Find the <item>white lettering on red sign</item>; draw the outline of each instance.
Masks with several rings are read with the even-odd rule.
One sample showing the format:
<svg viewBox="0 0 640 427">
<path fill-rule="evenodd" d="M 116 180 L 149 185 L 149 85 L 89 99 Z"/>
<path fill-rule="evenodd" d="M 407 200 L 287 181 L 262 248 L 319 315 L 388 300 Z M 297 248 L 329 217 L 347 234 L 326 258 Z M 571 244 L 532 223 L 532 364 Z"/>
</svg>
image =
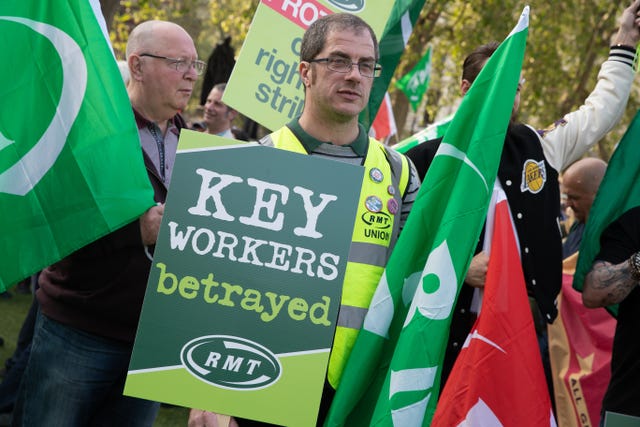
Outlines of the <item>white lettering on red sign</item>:
<svg viewBox="0 0 640 427">
<path fill-rule="evenodd" d="M 319 18 L 333 13 L 332 11 L 321 4 L 317 1 L 313 0 L 262 0 L 262 3 L 305 30 L 314 22 Z"/>
</svg>

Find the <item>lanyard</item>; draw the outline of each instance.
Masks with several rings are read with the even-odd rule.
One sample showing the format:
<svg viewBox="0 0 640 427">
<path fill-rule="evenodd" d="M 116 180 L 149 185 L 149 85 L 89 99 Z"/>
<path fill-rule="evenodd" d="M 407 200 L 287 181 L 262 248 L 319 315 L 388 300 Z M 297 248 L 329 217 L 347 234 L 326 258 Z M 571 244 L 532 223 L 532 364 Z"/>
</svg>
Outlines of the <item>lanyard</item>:
<svg viewBox="0 0 640 427">
<path fill-rule="evenodd" d="M 160 172 L 163 182 L 165 181 L 165 155 L 163 138 L 161 136 L 158 131 L 158 127 L 153 123 L 149 123 L 148 128 L 151 134 L 156 142 L 158 150 L 159 156 L 159 166 Z"/>
</svg>

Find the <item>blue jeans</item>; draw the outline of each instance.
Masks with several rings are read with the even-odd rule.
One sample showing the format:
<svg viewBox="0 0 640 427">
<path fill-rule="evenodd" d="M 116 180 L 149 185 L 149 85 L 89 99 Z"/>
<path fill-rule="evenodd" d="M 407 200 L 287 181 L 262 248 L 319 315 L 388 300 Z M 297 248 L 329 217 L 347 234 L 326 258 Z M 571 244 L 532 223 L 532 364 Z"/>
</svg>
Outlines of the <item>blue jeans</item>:
<svg viewBox="0 0 640 427">
<path fill-rule="evenodd" d="M 13 417 L 13 426 L 58 426 L 62 427 L 107 426 L 152 426 L 159 408 L 159 403 L 122 395 L 131 352 L 130 345 L 97 336 L 60 324 L 38 312 L 30 357 L 21 385 Z"/>
</svg>

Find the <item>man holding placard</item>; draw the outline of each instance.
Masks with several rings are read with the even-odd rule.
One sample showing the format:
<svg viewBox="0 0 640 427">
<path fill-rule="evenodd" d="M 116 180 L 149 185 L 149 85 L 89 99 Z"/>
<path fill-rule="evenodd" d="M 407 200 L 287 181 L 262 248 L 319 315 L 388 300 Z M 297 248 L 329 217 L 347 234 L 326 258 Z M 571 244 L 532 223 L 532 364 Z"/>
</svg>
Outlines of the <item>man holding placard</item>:
<svg viewBox="0 0 640 427">
<path fill-rule="evenodd" d="M 318 420 L 319 424 L 323 421 L 341 377 L 342 372 L 386 263 L 419 189 L 420 181 L 413 165 L 407 158 L 368 137 L 366 131 L 358 122 L 358 115 L 366 107 L 374 79 L 380 74 L 381 68 L 377 63 L 379 55 L 377 39 L 371 27 L 359 17 L 349 14 L 337 13 L 318 19 L 306 31 L 301 43 L 299 72 L 305 89 L 305 104 L 302 114 L 296 119 L 264 138 L 261 144 L 304 154 L 318 156 L 365 167 L 343 289 L 340 308 Z M 216 418 L 214 414 L 193 409 L 190 418 L 189 426 L 202 426 Z M 254 421 L 237 419 L 239 426 L 266 425 Z"/>
</svg>

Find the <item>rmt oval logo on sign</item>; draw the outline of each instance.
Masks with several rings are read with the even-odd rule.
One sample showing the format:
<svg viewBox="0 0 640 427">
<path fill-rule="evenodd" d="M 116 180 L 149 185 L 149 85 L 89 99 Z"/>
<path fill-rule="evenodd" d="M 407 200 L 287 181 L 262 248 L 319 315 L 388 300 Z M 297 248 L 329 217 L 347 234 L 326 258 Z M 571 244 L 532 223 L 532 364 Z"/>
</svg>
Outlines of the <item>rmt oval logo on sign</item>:
<svg viewBox="0 0 640 427">
<path fill-rule="evenodd" d="M 279 380 L 282 370 L 280 363 L 276 356 L 264 346 L 240 337 L 219 335 L 198 337 L 188 342 L 181 350 L 181 359 L 182 363 L 192 375 L 205 382 L 218 387 L 235 390 L 253 390 L 267 387 Z"/>
<path fill-rule="evenodd" d="M 353 13 L 363 10 L 364 6 L 365 0 L 328 0 L 330 4 L 331 4 L 343 10 Z"/>
</svg>

